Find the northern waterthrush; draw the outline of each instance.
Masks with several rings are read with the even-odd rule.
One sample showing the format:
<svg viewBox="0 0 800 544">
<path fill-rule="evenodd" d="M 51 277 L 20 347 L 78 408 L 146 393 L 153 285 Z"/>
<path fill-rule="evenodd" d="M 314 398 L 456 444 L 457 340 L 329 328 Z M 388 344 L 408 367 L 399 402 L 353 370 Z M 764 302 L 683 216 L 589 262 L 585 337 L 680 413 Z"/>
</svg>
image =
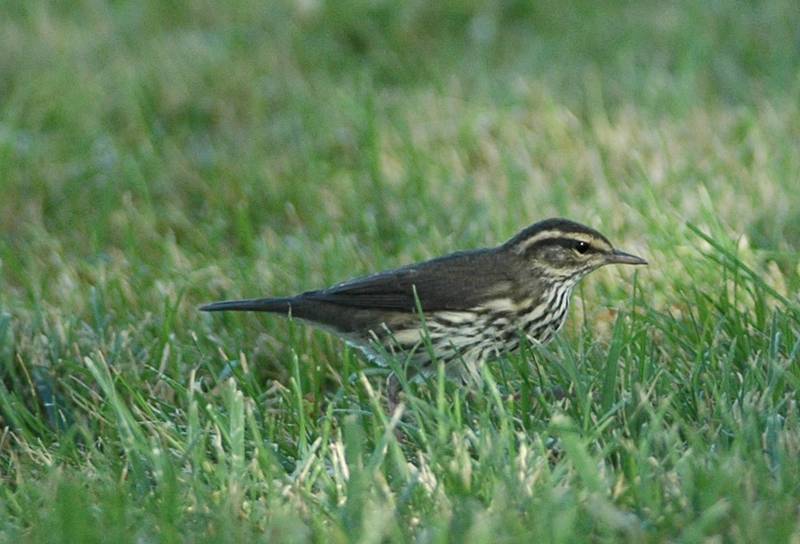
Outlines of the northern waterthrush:
<svg viewBox="0 0 800 544">
<path fill-rule="evenodd" d="M 325 289 L 310 291 L 295 296 L 218 302 L 201 307 L 203 311 L 255 311 L 289 315 L 335 333 L 381 365 L 392 355 L 412 373 L 428 374 L 434 367 L 433 362 L 441 361 L 451 376 L 478 376 L 480 365 L 490 359 L 515 350 L 524 337 L 536 345 L 548 342 L 564 323 L 573 286 L 585 275 L 606 264 L 646 265 L 645 259 L 615 249 L 606 237 L 593 229 L 567 219 L 549 219 L 531 225 L 500 246 L 455 253 L 420 263 L 344 282 Z"/>
</svg>

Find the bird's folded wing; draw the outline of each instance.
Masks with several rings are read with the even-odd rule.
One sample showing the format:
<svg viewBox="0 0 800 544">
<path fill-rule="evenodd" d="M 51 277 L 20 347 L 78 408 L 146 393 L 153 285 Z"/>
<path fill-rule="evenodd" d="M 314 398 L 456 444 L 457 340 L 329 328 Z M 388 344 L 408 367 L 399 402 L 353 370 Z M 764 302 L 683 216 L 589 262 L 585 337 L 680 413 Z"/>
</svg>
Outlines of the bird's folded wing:
<svg viewBox="0 0 800 544">
<path fill-rule="evenodd" d="M 418 301 L 424 311 L 457 310 L 467 310 L 478 306 L 488 298 L 497 295 L 496 291 L 504 285 L 506 271 L 491 265 L 492 261 L 482 252 L 470 252 L 450 256 L 403 268 L 349 281 L 324 290 L 310 292 L 301 295 L 301 299 L 325 302 L 347 307 L 393 311 L 412 312 L 416 310 Z"/>
</svg>

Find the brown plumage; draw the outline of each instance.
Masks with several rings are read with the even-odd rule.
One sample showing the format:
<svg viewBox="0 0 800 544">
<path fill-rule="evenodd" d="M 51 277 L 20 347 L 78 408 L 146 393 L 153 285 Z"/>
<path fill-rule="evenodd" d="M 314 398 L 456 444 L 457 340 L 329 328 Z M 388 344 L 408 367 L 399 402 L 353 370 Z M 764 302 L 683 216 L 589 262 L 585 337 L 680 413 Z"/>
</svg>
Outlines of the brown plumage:
<svg viewBox="0 0 800 544">
<path fill-rule="evenodd" d="M 572 288 L 583 276 L 605 264 L 647 264 L 643 259 L 615 249 L 606 237 L 595 230 L 565 219 L 549 219 L 529 226 L 501 246 L 462 252 L 348 281 L 326 288 L 288 297 L 225 301 L 202 306 L 202 311 L 256 311 L 289 315 L 333 332 L 359 348 L 378 363 L 385 363 L 388 355 L 393 354 L 412 371 L 425 373 L 434 361 L 444 361 L 450 375 L 476 375 L 480 364 L 491 358 L 517 348 L 522 335 L 536 343 L 546 343 L 559 330 L 565 319 Z M 420 307 L 424 315 L 425 327 L 419 312 Z"/>
</svg>

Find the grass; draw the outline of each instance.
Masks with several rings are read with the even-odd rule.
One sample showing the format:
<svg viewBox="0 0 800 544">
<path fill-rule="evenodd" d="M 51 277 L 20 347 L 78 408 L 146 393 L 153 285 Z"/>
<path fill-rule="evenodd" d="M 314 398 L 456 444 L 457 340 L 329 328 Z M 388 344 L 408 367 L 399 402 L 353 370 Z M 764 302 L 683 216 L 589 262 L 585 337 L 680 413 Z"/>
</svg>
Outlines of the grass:
<svg viewBox="0 0 800 544">
<path fill-rule="evenodd" d="M 800 91 L 797 7 L 791 2 L 486 2 L 228 2 L 5 2 L 0 9 L 0 539 L 17 542 L 298 542 L 608 542 L 800 542 L 800 428 L 798 410 L 800 375 L 800 195 Z M 199 314 L 198 304 L 225 297 L 291 293 L 458 249 L 498 243 L 534 220 L 560 214 L 597 227 L 621 247 L 645 255 L 652 264 L 645 270 L 604 269 L 581 283 L 565 332 L 548 348 L 529 349 L 485 368 L 484 389 L 471 393 L 439 378 L 408 388 L 402 414 L 384 413 L 382 375 L 328 335 L 273 317 Z"/>
</svg>

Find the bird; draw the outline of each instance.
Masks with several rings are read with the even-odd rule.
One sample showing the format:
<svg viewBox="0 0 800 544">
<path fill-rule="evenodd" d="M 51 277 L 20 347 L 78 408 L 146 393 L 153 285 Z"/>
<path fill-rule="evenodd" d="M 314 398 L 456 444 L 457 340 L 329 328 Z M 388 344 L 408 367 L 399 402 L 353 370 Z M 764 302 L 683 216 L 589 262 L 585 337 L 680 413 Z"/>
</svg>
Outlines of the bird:
<svg viewBox="0 0 800 544">
<path fill-rule="evenodd" d="M 561 329 L 565 321 L 573 288 L 587 274 L 608 264 L 647 265 L 646 259 L 617 249 L 597 230 L 567 219 L 552 218 L 533 223 L 499 246 L 464 251 L 342 282 L 327 288 L 309 291 L 293 296 L 222 301 L 201 306 L 199 310 L 207 312 L 232 311 L 265 312 L 289 316 L 333 333 L 364 353 L 368 359 L 382 366 L 389 366 L 392 358 L 406 369 L 409 379 L 431 375 L 439 363 L 443 364 L 448 377 L 468 382 L 480 380 L 481 365 L 517 350 L 525 339 L 533 345 L 545 345 Z M 393 372 L 389 388 L 390 400 L 397 395 L 399 383 Z"/>
</svg>

